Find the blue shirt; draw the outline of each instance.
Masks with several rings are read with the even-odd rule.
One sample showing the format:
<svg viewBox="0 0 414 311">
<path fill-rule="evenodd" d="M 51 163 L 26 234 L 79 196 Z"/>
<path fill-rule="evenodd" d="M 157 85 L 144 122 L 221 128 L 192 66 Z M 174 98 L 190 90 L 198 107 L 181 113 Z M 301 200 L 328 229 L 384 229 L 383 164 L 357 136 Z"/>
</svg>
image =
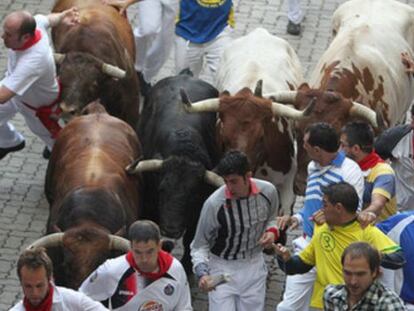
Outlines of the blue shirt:
<svg viewBox="0 0 414 311">
<path fill-rule="evenodd" d="M 414 245 L 414 211 L 410 211 L 395 215 L 376 225 L 380 230 L 389 236 L 392 240 L 400 245 L 404 253 L 404 255 L 407 261 L 402 270 L 402 275 L 400 271 L 396 271 L 398 287 L 395 289 L 401 288 L 400 292 L 397 292 L 404 301 L 414 304 Z"/>
<path fill-rule="evenodd" d="M 210 41 L 216 38 L 223 30 L 228 25 L 234 27 L 234 16 L 232 0 L 181 0 L 176 28 L 176 34 L 193 43 L 202 44 Z"/>
</svg>

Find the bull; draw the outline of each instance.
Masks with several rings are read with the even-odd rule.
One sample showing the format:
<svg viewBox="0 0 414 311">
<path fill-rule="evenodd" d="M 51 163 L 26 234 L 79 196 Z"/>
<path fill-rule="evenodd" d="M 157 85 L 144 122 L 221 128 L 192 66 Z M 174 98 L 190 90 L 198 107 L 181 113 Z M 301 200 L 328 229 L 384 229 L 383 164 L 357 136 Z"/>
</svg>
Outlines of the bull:
<svg viewBox="0 0 414 311">
<path fill-rule="evenodd" d="M 80 22 L 72 26 L 62 24 L 52 29 L 52 36 L 55 49 L 58 54 L 54 57 L 59 65 L 58 70 L 59 79 L 62 87 L 62 93 L 60 107 L 62 111 L 62 118 L 68 120 L 74 115 L 79 115 L 81 110 L 90 102 L 99 99 L 110 115 L 116 116 L 135 127 L 139 114 L 139 82 L 134 68 L 135 54 L 135 44 L 131 27 L 127 19 L 119 14 L 115 8 L 102 4 L 100 0 L 57 0 L 52 10 L 54 12 L 60 12 L 74 6 L 79 7 Z"/>
<path fill-rule="evenodd" d="M 138 178 L 127 174 L 125 167 L 134 159 L 140 156 L 141 152 L 140 144 L 134 130 L 125 122 L 107 114 L 101 105 L 93 103 L 87 106 L 88 114 L 73 119 L 64 127 L 56 141 L 46 172 L 45 191 L 50 207 L 50 211 L 46 230 L 48 235 L 35 242 L 32 246 L 45 246 L 54 263 L 54 276 L 57 284 L 73 288 L 77 288 L 85 278 L 111 255 L 112 250 L 128 250 L 129 242 L 117 235 L 123 235 L 130 224 L 139 218 L 140 210 L 140 182 Z"/>
<path fill-rule="evenodd" d="M 185 113 L 180 96 L 180 89 L 186 89 L 191 100 L 199 100 L 219 95 L 217 90 L 208 83 L 194 78 L 187 74 L 182 74 L 177 76 L 165 78 L 153 86 L 145 102 L 138 131 L 143 143 L 144 160 L 137 161 L 128 169 L 131 173 L 143 172 L 145 184 L 144 199 L 144 217 L 152 219 L 160 225 L 161 233 L 166 237 L 177 239 L 183 236 L 184 252 L 182 263 L 187 272 L 191 272 L 191 263 L 189 251 L 189 246 L 194 236 L 201 209 L 204 202 L 217 186 L 222 184 L 222 180 L 210 170 L 218 163 L 219 155 L 215 140 L 215 129 L 216 117 L 214 113 L 207 113 L 192 115 Z"/>
<path fill-rule="evenodd" d="M 186 109 L 190 111 L 215 111 L 219 112 L 218 130 L 219 134 L 218 140 L 224 150 L 237 149 L 246 153 L 250 161 L 255 177 L 268 180 L 274 184 L 280 192 L 281 204 L 280 214 L 290 214 L 294 203 L 293 182 L 297 167 L 294 143 L 292 119 L 301 119 L 309 113 L 311 106 L 303 111 L 299 111 L 291 107 L 274 102 L 268 98 L 275 96 L 281 99 L 287 91 L 297 88 L 303 81 L 302 71 L 297 55 L 289 44 L 284 40 L 270 34 L 264 29 L 258 28 L 247 35 L 236 40 L 227 47 L 224 52 L 218 74 L 217 82 L 220 90 L 225 90 L 220 97 L 207 102 L 194 103 Z M 235 93 L 234 97 L 229 95 Z"/>
<path fill-rule="evenodd" d="M 358 119 L 371 123 L 378 132 L 387 127 L 392 126 L 402 121 L 413 98 L 413 81 L 406 73 L 400 57 L 401 52 L 408 52 L 412 57 L 414 44 L 414 9 L 408 5 L 392 0 L 351 0 L 341 5 L 335 12 L 333 18 L 333 40 L 322 56 L 310 77 L 310 86 L 306 84 L 301 85 L 297 94 L 293 94 L 291 102 L 299 109 L 304 108 L 311 98 L 316 99 L 316 107 L 308 118 L 298 121 L 296 127 L 298 135 L 298 164 L 299 168 L 295 183 L 295 189 L 298 194 L 303 194 L 307 175 L 306 168 L 309 160 L 302 146 L 304 129 L 309 125 L 315 122 L 326 122 L 331 124 L 339 131 L 343 125 L 350 121 Z"/>
</svg>

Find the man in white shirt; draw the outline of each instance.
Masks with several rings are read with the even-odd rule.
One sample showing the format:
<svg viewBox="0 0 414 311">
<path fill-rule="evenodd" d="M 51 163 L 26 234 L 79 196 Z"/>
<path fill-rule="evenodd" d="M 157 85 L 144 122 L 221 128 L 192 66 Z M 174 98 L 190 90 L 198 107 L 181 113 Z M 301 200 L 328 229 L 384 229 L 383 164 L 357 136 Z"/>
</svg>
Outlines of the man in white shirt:
<svg viewBox="0 0 414 311">
<path fill-rule="evenodd" d="M 0 81 L 0 159 L 4 158 L 8 153 L 23 149 L 25 145 L 24 137 L 18 132 L 9 121 L 18 111 L 23 115 L 28 126 L 34 134 L 43 140 L 49 151 L 53 148 L 55 138 L 60 128 L 56 121 L 52 121 L 49 116 L 57 107 L 57 102 L 59 95 L 59 87 L 56 77 L 56 73 L 52 50 L 49 43 L 47 28 L 55 26 L 63 21 L 70 24 L 78 22 L 78 12 L 75 7 L 60 13 L 53 13 L 46 16 L 42 15 L 32 16 L 28 11 L 15 11 L 6 16 L 3 26 L 2 40 L 8 49 L 8 60 L 6 76 Z"/>
<path fill-rule="evenodd" d="M 128 234 L 131 244 L 131 250 L 126 254 L 106 261 L 83 282 L 79 290 L 95 300 L 99 301 L 110 309 L 118 311 L 153 310 L 174 311 L 192 311 L 190 291 L 186 274 L 180 262 L 169 254 L 161 250 L 161 237 L 159 228 L 154 222 L 147 220 L 140 220 L 135 222 L 130 226 Z"/>
<path fill-rule="evenodd" d="M 32 311 L 36 310 L 49 311 L 106 311 L 107 309 L 98 302 L 94 301 L 85 295 L 74 290 L 56 286 L 52 282 L 52 274 L 53 268 L 51 260 L 47 255 L 43 248 L 36 248 L 36 249 L 24 251 L 20 256 L 17 263 L 17 272 L 24 294 L 24 299 L 14 306 L 8 311 Z"/>
</svg>

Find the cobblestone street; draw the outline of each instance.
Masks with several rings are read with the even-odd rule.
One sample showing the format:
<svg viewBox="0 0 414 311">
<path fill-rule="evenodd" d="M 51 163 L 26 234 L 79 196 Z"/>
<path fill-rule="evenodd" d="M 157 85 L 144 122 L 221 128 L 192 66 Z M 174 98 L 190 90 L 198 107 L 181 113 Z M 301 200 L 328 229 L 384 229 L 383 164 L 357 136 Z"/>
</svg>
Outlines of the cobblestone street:
<svg viewBox="0 0 414 311">
<path fill-rule="evenodd" d="M 21 117 L 16 115 L 12 123 L 26 137 L 26 146 L 21 152 L 17 152 L 7 156 L 0 163 L 0 311 L 8 309 L 21 298 L 21 290 L 15 270 L 16 262 L 19 252 L 44 233 L 49 208 L 44 195 L 44 179 L 47 163 L 42 157 L 44 145 L 38 138 L 33 136 Z M 258 27 L 264 27 L 273 34 L 283 37 L 294 47 L 301 61 L 305 77 L 308 77 L 315 64 L 329 44 L 330 36 L 331 16 L 335 9 L 344 1 L 340 0 L 302 0 L 302 8 L 305 15 L 302 34 L 297 37 L 286 34 L 287 16 L 287 0 L 235 0 L 236 36 L 243 35 Z M 14 10 L 24 9 L 34 13 L 49 13 L 54 0 L 0 0 L 0 19 L 2 23 L 6 14 Z M 284 274 L 269 257 L 268 264 L 270 272 L 268 279 L 266 310 L 274 310 L 280 299 L 283 288 Z M 206 296 L 193 289 L 193 306 L 196 311 L 207 310 L 207 301 Z M 158 79 L 171 75 L 174 70 L 171 56 L 159 75 Z M 7 60 L 6 51 L 1 40 L 0 47 L 0 73 L 4 72 Z M 134 10 L 133 5 L 128 16 L 134 20 Z M 414 5 L 414 0 L 401 1 Z M 300 206 L 299 199 L 296 208 Z"/>
</svg>

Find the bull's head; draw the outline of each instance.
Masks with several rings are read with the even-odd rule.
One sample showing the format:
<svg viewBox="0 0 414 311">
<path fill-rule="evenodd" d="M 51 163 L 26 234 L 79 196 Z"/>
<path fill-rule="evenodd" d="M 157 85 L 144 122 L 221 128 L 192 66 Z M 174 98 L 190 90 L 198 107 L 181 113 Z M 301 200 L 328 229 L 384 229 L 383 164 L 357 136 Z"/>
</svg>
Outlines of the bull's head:
<svg viewBox="0 0 414 311">
<path fill-rule="evenodd" d="M 41 238 L 28 247 L 30 248 L 37 247 L 43 247 L 52 252 L 51 258 L 54 259 L 56 253 L 56 247 L 61 248 L 60 257 L 59 261 L 54 260 L 54 270 L 59 272 L 54 275 L 56 284 L 65 286 L 76 289 L 80 286 L 83 280 L 108 258 L 111 251 L 114 250 L 125 252 L 129 250 L 130 245 L 129 241 L 123 238 L 109 234 L 102 229 L 90 227 L 81 227 L 67 230 L 65 233 L 55 233 Z"/>
<path fill-rule="evenodd" d="M 99 98 L 102 93 L 102 88 L 106 87 L 103 82 L 107 79 L 113 78 L 120 79 L 125 77 L 126 72 L 118 67 L 105 63 L 97 58 L 88 53 L 76 52 L 71 52 L 67 54 L 55 54 L 55 60 L 59 67 L 59 79 L 62 86 L 62 93 L 60 107 L 62 110 L 61 118 L 68 122 L 73 116 L 80 115 L 83 108 L 89 103 Z"/>
<path fill-rule="evenodd" d="M 214 188 L 223 185 L 223 179 L 211 171 L 206 170 L 204 165 L 185 156 L 172 156 L 164 160 L 145 160 L 131 165 L 127 169 L 128 173 L 133 173 L 155 171 L 159 174 L 159 182 L 157 192 L 158 201 L 159 223 L 162 234 L 167 237 L 176 239 L 180 238 L 191 223 L 195 223 L 201 209 L 203 202 L 214 189 Z M 214 186 L 210 188 L 207 184 Z"/>
<path fill-rule="evenodd" d="M 308 105 L 311 101 L 315 101 L 315 106 L 307 118 L 300 119 L 296 121 L 297 142 L 298 150 L 298 171 L 295 180 L 295 193 L 303 195 L 305 190 L 307 175 L 307 165 L 310 160 L 303 147 L 303 138 L 305 129 L 310 125 L 317 122 L 325 122 L 331 124 L 339 133 L 342 127 L 348 122 L 357 119 L 363 120 L 369 122 L 374 128 L 377 127 L 377 115 L 372 109 L 349 99 L 344 98 L 340 93 L 332 91 L 324 91 L 316 89 L 310 89 L 307 84 L 303 84 L 298 91 L 287 92 L 275 98 L 282 102 L 294 104 L 297 108 L 302 109 Z"/>
<path fill-rule="evenodd" d="M 302 111 L 297 110 L 289 106 L 278 103 L 266 98 L 262 98 L 262 81 L 259 81 L 253 94 L 251 90 L 247 88 L 243 89 L 233 96 L 224 91 L 220 98 L 201 101 L 196 103 L 191 103 L 183 90 L 182 93 L 182 100 L 186 105 L 186 110 L 190 112 L 215 111 L 219 113 L 220 140 L 223 144 L 225 150 L 236 149 L 245 152 L 249 159 L 254 170 L 260 165 L 261 158 L 260 157 L 265 149 L 266 137 L 274 137 L 277 133 L 284 132 L 288 122 L 280 117 L 288 119 L 300 119 L 308 115 L 313 107 L 313 102 Z M 276 94 L 270 94 L 265 97 L 273 96 Z"/>
</svg>

